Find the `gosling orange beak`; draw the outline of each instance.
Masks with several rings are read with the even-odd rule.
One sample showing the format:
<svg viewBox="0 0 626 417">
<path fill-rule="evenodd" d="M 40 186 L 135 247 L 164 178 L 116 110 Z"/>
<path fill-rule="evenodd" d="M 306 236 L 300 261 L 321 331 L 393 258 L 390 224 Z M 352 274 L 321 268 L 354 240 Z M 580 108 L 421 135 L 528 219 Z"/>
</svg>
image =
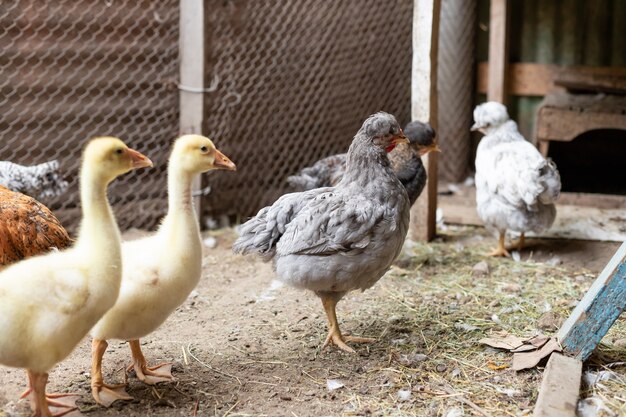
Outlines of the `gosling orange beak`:
<svg viewBox="0 0 626 417">
<path fill-rule="evenodd" d="M 420 156 L 424 156 L 430 152 L 441 152 L 441 150 L 438 145 L 437 142 L 433 142 L 431 145 L 420 147 L 418 152 Z"/>
<path fill-rule="evenodd" d="M 127 151 L 131 159 L 133 169 L 145 167 L 152 167 L 153 165 L 152 161 L 144 155 L 134 149 L 128 148 Z"/>
<path fill-rule="evenodd" d="M 213 166 L 217 169 L 223 169 L 231 171 L 236 171 L 236 165 L 227 157 L 218 150 L 216 148 L 215 151 Z"/>
</svg>

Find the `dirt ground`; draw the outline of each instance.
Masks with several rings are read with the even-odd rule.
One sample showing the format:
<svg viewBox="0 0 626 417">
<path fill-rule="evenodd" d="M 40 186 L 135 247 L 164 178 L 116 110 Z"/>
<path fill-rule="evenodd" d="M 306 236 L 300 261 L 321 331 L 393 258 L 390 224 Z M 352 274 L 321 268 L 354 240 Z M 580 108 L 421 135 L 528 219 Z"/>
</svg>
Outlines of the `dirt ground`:
<svg viewBox="0 0 626 417">
<path fill-rule="evenodd" d="M 142 341 L 144 352 L 150 363 L 173 361 L 177 382 L 148 387 L 130 374 L 128 392 L 137 399 L 131 402 L 116 402 L 109 410 L 94 404 L 89 387 L 89 339 L 85 341 L 50 374 L 49 390 L 81 393 L 79 404 L 84 415 L 93 416 L 418 416 L 516 416 L 531 414 L 543 368 L 517 373 L 509 369 L 510 354 L 479 345 L 478 340 L 501 329 L 521 336 L 537 334 L 539 320 L 549 311 L 557 323 L 544 325 L 544 334 L 553 332 L 619 246 L 611 243 L 542 240 L 521 254 L 521 261 L 488 259 L 489 275 L 476 277 L 471 270 L 494 241 L 482 228 L 448 227 L 433 244 L 425 245 L 409 242 L 395 266 L 377 285 L 363 293 L 351 293 L 339 304 L 338 313 L 344 332 L 378 338 L 374 344 L 355 346 L 358 354 L 352 355 L 333 349 L 319 349 L 326 335 L 325 318 L 320 301 L 311 293 L 276 285 L 271 267 L 252 257 L 234 256 L 229 249 L 236 235 L 231 228 L 209 233 L 218 240 L 215 248 L 205 248 L 204 275 L 199 287 L 158 331 Z M 626 415 L 625 317 L 620 318 L 605 340 L 599 355 L 586 366 L 587 371 L 609 370 L 615 376 L 596 386 L 583 386 L 584 395 L 599 399 L 605 409 L 596 415 Z M 28 415 L 27 402 L 16 402 L 26 383 L 24 371 L 1 367 L 0 372 L 0 415 Z M 112 340 L 104 360 L 105 381 L 122 383 L 130 355 L 127 344 Z M 330 391 L 329 384 L 341 387 Z"/>
</svg>

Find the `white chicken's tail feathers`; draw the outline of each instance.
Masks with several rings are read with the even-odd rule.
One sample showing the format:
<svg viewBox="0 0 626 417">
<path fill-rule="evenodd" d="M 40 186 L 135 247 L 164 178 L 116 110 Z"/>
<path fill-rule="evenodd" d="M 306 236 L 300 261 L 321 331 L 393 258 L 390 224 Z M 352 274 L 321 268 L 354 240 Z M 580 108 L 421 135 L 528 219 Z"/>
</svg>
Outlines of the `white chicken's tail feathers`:
<svg viewBox="0 0 626 417">
<path fill-rule="evenodd" d="M 540 169 L 539 176 L 540 174 L 540 182 L 544 189 L 538 197 L 539 201 L 544 204 L 550 204 L 554 203 L 560 194 L 561 186 L 561 182 L 559 173 L 555 164 L 551 159 L 547 159 L 545 164 Z"/>
</svg>

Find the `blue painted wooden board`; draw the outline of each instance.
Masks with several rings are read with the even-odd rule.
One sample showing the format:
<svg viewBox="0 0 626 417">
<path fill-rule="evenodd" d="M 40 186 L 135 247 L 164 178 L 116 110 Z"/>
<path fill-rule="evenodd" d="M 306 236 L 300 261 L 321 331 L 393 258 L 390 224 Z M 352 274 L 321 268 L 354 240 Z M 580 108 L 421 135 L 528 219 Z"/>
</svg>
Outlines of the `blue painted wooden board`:
<svg viewBox="0 0 626 417">
<path fill-rule="evenodd" d="M 624 242 L 617 251 L 600 275 L 563 325 L 557 336 L 566 353 L 583 361 L 588 358 L 616 320 L 626 307 L 626 242 Z"/>
</svg>

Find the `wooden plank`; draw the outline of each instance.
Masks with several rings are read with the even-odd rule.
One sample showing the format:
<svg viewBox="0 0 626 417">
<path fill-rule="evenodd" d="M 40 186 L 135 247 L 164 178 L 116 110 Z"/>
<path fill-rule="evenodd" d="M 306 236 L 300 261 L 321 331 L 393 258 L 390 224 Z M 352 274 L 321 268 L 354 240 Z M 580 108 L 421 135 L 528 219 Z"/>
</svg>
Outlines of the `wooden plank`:
<svg viewBox="0 0 626 417">
<path fill-rule="evenodd" d="M 491 0 L 490 5 L 489 40 L 489 53 L 488 80 L 487 97 L 488 101 L 495 101 L 506 104 L 506 96 L 508 56 L 508 38 L 507 34 L 508 20 L 508 0 Z"/>
<path fill-rule="evenodd" d="M 180 0 L 180 118 L 179 122 L 180 134 L 203 134 L 204 106 L 204 84 L 205 76 L 204 72 L 205 60 L 205 33 L 204 26 L 205 22 L 204 7 L 204 2 L 199 0 Z M 202 189 L 201 176 L 194 178 L 192 189 L 196 191 Z M 194 204 L 197 215 L 201 216 L 201 198 L 196 198 Z"/>
<path fill-rule="evenodd" d="M 626 233 L 624 229 L 626 218 L 624 211 L 626 207 L 626 197 L 611 195 L 562 192 L 557 204 L 557 217 L 552 227 L 539 235 L 543 238 L 558 238 L 621 242 L 626 240 Z M 475 188 L 461 187 L 461 194 L 439 196 L 438 206 L 442 211 L 445 224 L 484 225 L 476 211 Z M 528 236 L 533 236 L 529 232 Z"/>
<path fill-rule="evenodd" d="M 565 352 L 582 361 L 586 360 L 591 354 L 626 306 L 626 241 L 620 247 L 580 302 L 558 332 L 557 336 Z"/>
<path fill-rule="evenodd" d="M 413 28 L 412 39 L 413 46 L 411 92 L 411 113 L 412 119 L 430 123 L 433 128 L 437 131 L 437 65 L 440 7 L 441 0 L 414 0 Z M 433 151 L 423 158 L 428 176 L 428 180 L 424 191 L 411 210 L 411 217 L 410 234 L 412 239 L 424 241 L 432 240 L 436 233 L 437 183 L 437 159 L 438 155 Z"/>
<path fill-rule="evenodd" d="M 533 417 L 575 417 L 580 387 L 582 372 L 582 361 L 562 355 L 558 353 L 553 353 L 548 361 L 542 380 L 538 397 L 534 410 Z"/>
<path fill-rule="evenodd" d="M 542 96 L 555 88 L 552 81 L 555 70 L 558 66 L 546 64 L 528 63 L 513 63 L 509 65 L 509 74 L 507 88 L 507 93 L 512 95 L 523 96 Z M 486 94 L 488 87 L 488 62 L 481 62 L 478 64 L 477 77 L 477 92 L 481 94 Z"/>
<path fill-rule="evenodd" d="M 529 63 L 511 63 L 508 68 L 508 76 L 507 93 L 516 96 L 543 96 L 550 92 L 554 91 L 563 90 L 554 84 L 555 79 L 572 77 L 576 76 L 583 77 L 608 77 L 621 78 L 626 77 L 626 67 L 601 67 L 579 66 L 563 66 L 547 64 Z M 477 92 L 481 94 L 486 94 L 488 87 L 488 62 L 479 62 L 477 70 L 477 75 L 476 84 Z"/>
<path fill-rule="evenodd" d="M 610 95 L 601 96 L 565 93 L 550 93 L 544 98 L 538 111 L 536 126 L 536 139 L 543 140 L 570 141 L 583 133 L 597 129 L 626 129 L 626 97 Z"/>
<path fill-rule="evenodd" d="M 602 209 L 615 209 L 626 210 L 626 196 L 605 194 L 585 193 L 564 192 L 559 196 L 558 203 L 561 205 L 570 205 L 592 207 Z"/>
<path fill-rule="evenodd" d="M 577 206 L 594 208 L 599 209 L 607 209 L 626 210 L 626 196 L 606 194 L 577 192 L 561 192 L 557 202 L 557 206 Z M 458 190 L 455 194 L 440 195 L 440 201 L 457 206 L 464 206 L 475 207 L 476 203 L 476 189 L 473 187 L 454 185 Z M 441 190 L 447 189 L 447 184 L 442 184 Z"/>
<path fill-rule="evenodd" d="M 602 92 L 612 94 L 626 94 L 626 75 L 616 75 L 612 76 L 592 74 L 566 73 L 568 74 L 559 74 L 559 78 L 554 80 L 554 84 L 565 88 L 569 90 L 596 92 Z"/>
<path fill-rule="evenodd" d="M 536 136 L 537 140 L 542 141 L 548 140 L 553 141 L 571 141 L 583 133 L 598 129 L 623 129 L 626 125 L 626 116 L 614 113 L 592 113 L 586 114 L 579 112 L 569 110 L 552 108 L 541 108 L 537 117 Z"/>
</svg>

